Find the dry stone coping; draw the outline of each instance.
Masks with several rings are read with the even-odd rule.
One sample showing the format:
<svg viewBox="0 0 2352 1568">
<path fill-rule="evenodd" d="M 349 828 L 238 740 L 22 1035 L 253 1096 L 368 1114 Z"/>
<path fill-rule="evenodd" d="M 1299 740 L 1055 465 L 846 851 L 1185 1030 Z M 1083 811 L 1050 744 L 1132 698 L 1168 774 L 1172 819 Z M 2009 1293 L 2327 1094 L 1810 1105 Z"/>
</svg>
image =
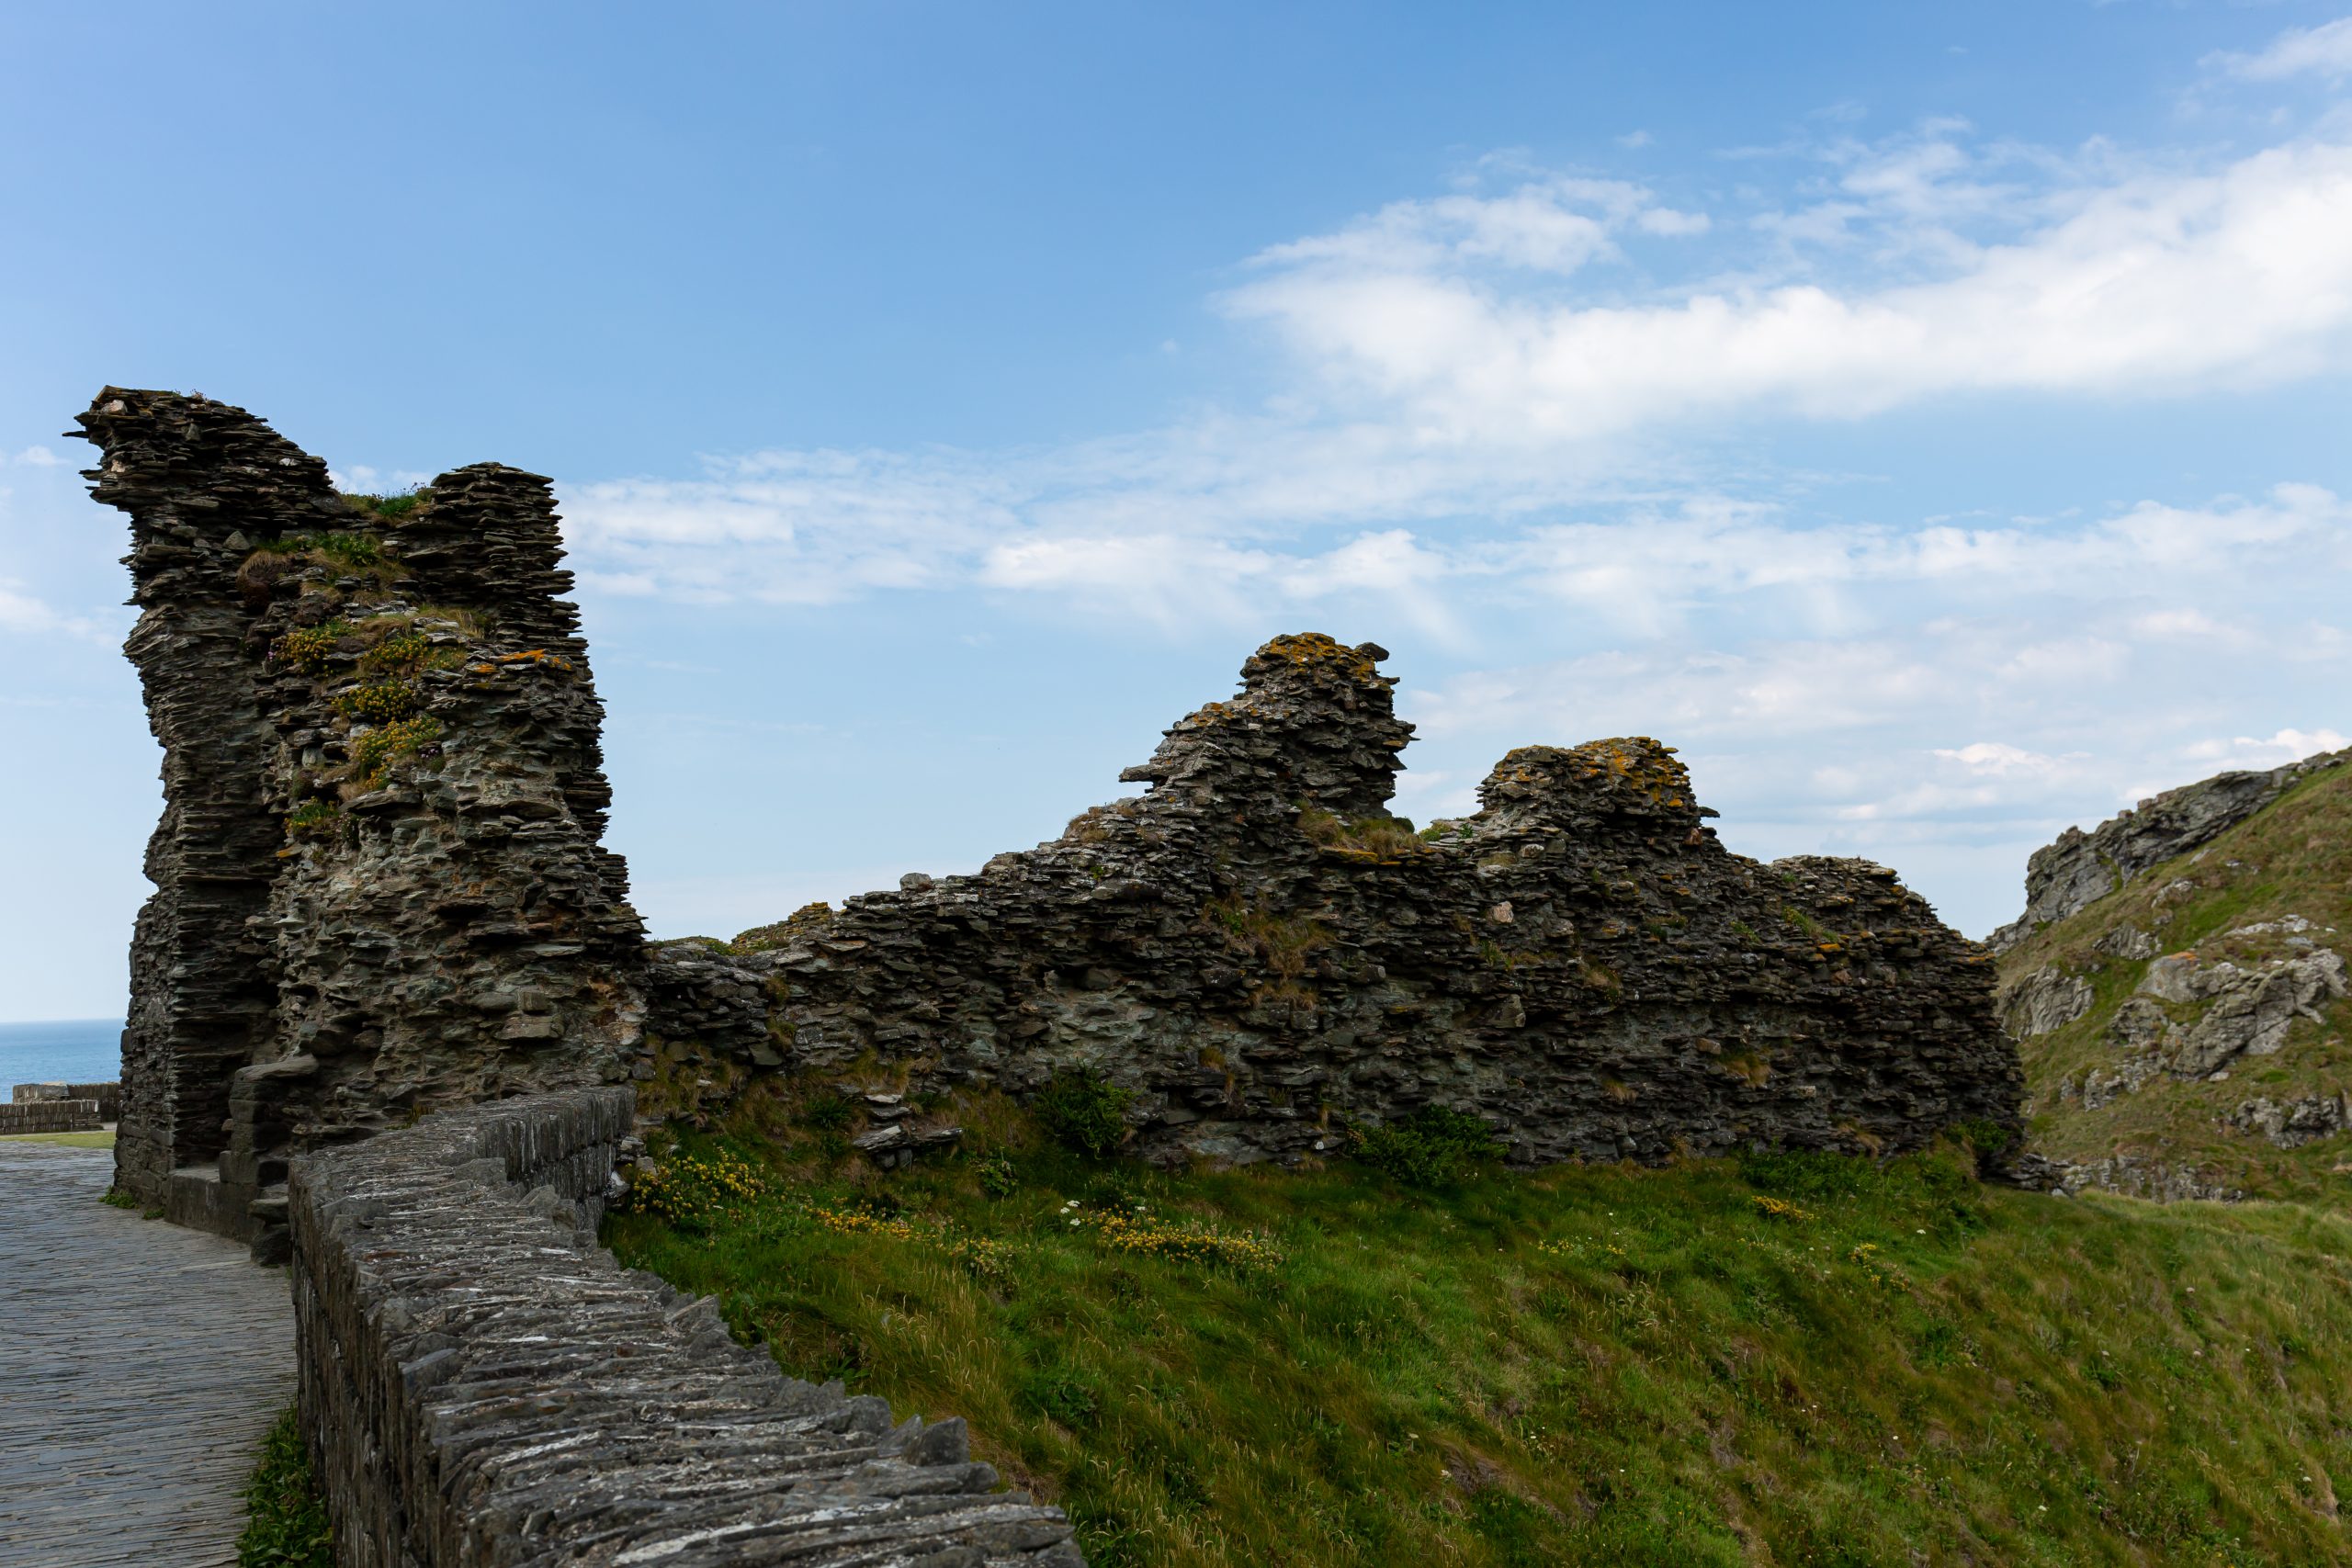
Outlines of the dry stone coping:
<svg viewBox="0 0 2352 1568">
<path fill-rule="evenodd" d="M 765 1352 L 736 1344 L 709 1298 L 688 1297 L 647 1273 L 623 1269 L 594 1235 L 618 1150 L 633 1126 L 634 1097 L 626 1088 L 535 1096 L 440 1113 L 410 1129 L 298 1160 L 288 1187 L 304 1410 L 345 1568 L 439 1568 L 462 1564 L 691 1568 L 756 1564 L 1074 1568 L 1083 1562 L 1065 1516 L 1019 1492 L 996 1493 L 997 1472 L 971 1458 L 962 1420 L 893 1422 L 886 1402 L 786 1377 Z"/>
</svg>

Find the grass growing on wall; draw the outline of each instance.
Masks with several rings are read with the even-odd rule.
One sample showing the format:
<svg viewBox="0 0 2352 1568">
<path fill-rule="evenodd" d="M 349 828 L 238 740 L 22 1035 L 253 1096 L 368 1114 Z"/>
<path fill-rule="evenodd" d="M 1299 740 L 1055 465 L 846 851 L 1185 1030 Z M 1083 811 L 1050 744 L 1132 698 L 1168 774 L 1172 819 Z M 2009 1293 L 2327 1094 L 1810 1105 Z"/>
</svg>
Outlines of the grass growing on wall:
<svg viewBox="0 0 2352 1568">
<path fill-rule="evenodd" d="M 288 1408 L 265 1438 L 262 1452 L 247 1488 L 248 1523 L 238 1542 L 238 1568 L 335 1568 L 328 1519 L 293 1408 Z"/>
<path fill-rule="evenodd" d="M 1435 1563 L 2215 1564 L 2352 1562 L 2336 1489 L 2352 1483 L 2352 1221 L 2310 1210 L 2061 1200 L 1979 1187 L 1958 1153 L 1890 1162 L 1791 1155 L 1664 1169 L 1560 1168 L 1531 1176 L 1484 1170 L 1438 1189 L 1409 1189 L 1364 1166 L 1170 1175 L 1077 1155 L 999 1123 L 965 1159 L 879 1179 L 838 1156 L 840 1134 L 808 1127 L 693 1138 L 686 1150 L 754 1173 L 756 1193 L 686 1204 L 678 1220 L 619 1213 L 606 1231 L 623 1259 L 721 1299 L 729 1325 L 796 1373 L 887 1396 L 899 1412 L 969 1417 L 980 1458 L 1071 1512 L 1094 1565 Z"/>
</svg>

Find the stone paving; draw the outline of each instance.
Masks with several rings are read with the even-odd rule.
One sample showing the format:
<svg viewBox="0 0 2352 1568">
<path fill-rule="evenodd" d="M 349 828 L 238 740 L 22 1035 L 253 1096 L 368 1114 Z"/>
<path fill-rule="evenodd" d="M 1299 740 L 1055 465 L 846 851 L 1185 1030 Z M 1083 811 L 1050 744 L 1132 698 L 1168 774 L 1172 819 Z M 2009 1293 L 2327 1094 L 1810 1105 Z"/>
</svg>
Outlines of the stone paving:
<svg viewBox="0 0 2352 1568">
<path fill-rule="evenodd" d="M 292 1315 L 284 1270 L 254 1267 L 243 1247 L 101 1204 L 114 1165 L 108 1151 L 0 1142 L 0 1562 L 10 1568 L 230 1568 L 243 1519 L 243 1488 L 267 1428 L 293 1399 L 295 1362 Z"/>
</svg>

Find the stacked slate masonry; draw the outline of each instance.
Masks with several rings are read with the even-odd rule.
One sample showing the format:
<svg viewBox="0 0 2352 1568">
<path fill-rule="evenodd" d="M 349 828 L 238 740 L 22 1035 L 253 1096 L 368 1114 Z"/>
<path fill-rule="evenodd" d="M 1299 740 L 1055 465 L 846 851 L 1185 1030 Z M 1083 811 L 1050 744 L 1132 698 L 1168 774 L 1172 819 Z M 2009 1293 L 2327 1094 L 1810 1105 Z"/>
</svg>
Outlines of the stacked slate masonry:
<svg viewBox="0 0 2352 1568">
<path fill-rule="evenodd" d="M 605 830 L 596 701 L 546 479 L 489 463 L 445 473 L 413 503 L 373 511 L 336 493 L 322 464 L 243 411 L 197 397 L 107 389 L 80 422 L 101 450 L 94 492 L 131 515 L 138 626 L 129 641 L 164 750 L 165 811 L 148 852 L 153 897 L 135 937 L 119 1176 L 126 1191 L 187 1219 L 282 1247 L 286 1159 L 408 1122 L 435 1107 L 571 1086 L 660 1078 L 657 1111 L 730 1092 L 758 1074 L 813 1074 L 906 1097 L 979 1088 L 1028 1095 L 1062 1069 L 1086 1069 L 1130 1090 L 1131 1152 L 1162 1161 L 1302 1161 L 1339 1149 L 1346 1132 L 1435 1105 L 1483 1115 L 1517 1162 L 1668 1157 L 1762 1145 L 1902 1150 L 1962 1122 L 2016 1129 L 2022 1087 L 2015 1049 L 1994 1018 L 1991 962 L 1880 866 L 1810 856 L 1764 865 L 1724 850 L 1670 749 L 1642 738 L 1514 750 L 1484 782 L 1478 813 L 1418 835 L 1387 810 L 1411 727 L 1396 717 L 1382 650 L 1313 635 L 1276 637 L 1245 664 L 1240 693 L 1182 719 L 1132 780 L 1146 791 L 1080 817 L 1061 838 L 962 877 L 925 877 L 718 942 L 646 944 Z M 944 1129 L 888 1109 L 868 1146 L 883 1163 L 947 1141 Z"/>
<path fill-rule="evenodd" d="M 117 1183 L 180 1221 L 253 1239 L 264 1257 L 283 1252 L 288 1157 L 402 1124 L 435 1107 L 627 1077 L 642 1034 L 641 926 L 628 903 L 624 864 L 600 847 L 609 790 L 601 773 L 600 712 L 577 624 L 547 479 L 488 463 L 441 475 L 425 499 L 383 515 L 337 493 L 323 465 L 243 411 L 200 397 L 107 388 L 78 422 L 101 456 L 88 474 L 96 498 L 129 513 L 137 624 L 128 642 L 164 753 L 164 810 L 145 864 L 155 887 L 134 934 Z"/>
<path fill-rule="evenodd" d="M 594 1237 L 605 1194 L 635 1119 L 628 1089 L 594 1089 L 517 1099 L 441 1113 L 363 1145 L 297 1159 L 290 1191 L 301 1402 L 344 1568 L 658 1564 L 672 1568 L 905 1564 L 911 1568 L 1083 1568 L 1067 1517 L 1017 1491 L 997 1492 L 997 1472 L 971 1458 L 962 1420 L 894 1422 L 884 1401 L 786 1377 L 764 1352 L 735 1344 L 710 1299 L 684 1296 L 652 1276 L 622 1269 Z"/>
<path fill-rule="evenodd" d="M 892 1425 L 880 1404 L 793 1382 L 730 1341 L 710 1308 L 621 1269 L 593 1238 L 603 1193 L 644 1113 L 706 1110 L 762 1074 L 811 1077 L 862 1090 L 875 1124 L 857 1142 L 886 1167 L 956 1136 L 919 1107 L 965 1089 L 1025 1095 L 1074 1068 L 1126 1089 L 1130 1152 L 1160 1162 L 1307 1162 L 1338 1152 L 1348 1133 L 1436 1105 L 1482 1116 L 1517 1162 L 1668 1157 L 1763 1145 L 1899 1151 L 1961 1123 L 2016 1130 L 2022 1088 L 2015 1048 L 1994 1021 L 1991 963 L 1879 866 L 1810 857 L 1762 865 L 1722 848 L 1669 749 L 1642 739 L 1515 750 L 1485 781 L 1476 815 L 1418 834 L 1387 811 L 1410 727 L 1396 718 L 1382 650 L 1313 635 L 1275 638 L 1246 663 L 1240 694 L 1183 718 L 1131 779 L 1145 793 L 1085 813 L 1057 841 L 718 942 L 646 942 L 605 831 L 600 719 L 547 479 L 492 463 L 457 469 L 393 505 L 338 495 L 322 464 L 242 410 L 196 396 L 107 388 L 79 422 L 100 450 L 93 492 L 130 516 L 136 626 L 128 643 L 164 752 L 164 803 L 134 940 L 117 1178 L 126 1194 L 294 1261 L 305 1425 L 350 1560 L 390 1563 L 922 1562 L 941 1568 L 1079 1562 L 1067 1522 L 969 1461 L 960 1423 Z"/>
<path fill-rule="evenodd" d="M 2013 1044 L 1994 1021 L 1989 955 L 1943 924 L 1884 867 L 1812 856 L 1763 864 L 1724 850 L 1669 749 L 1642 738 L 1512 751 L 1481 784 L 1477 814 L 1418 833 L 1386 810 L 1411 727 L 1396 717 L 1382 649 L 1311 635 L 1278 637 L 1247 661 L 1238 695 L 1204 707 L 1171 728 L 1152 761 L 1125 775 L 1148 791 L 1080 816 L 1058 840 L 990 861 L 976 876 L 907 876 L 900 889 L 818 908 L 700 952 L 695 962 L 768 986 L 765 1020 L 742 1015 L 707 1055 L 716 1069 L 730 1056 L 922 1098 L 967 1087 L 1032 1093 L 1060 1069 L 1091 1071 L 1129 1091 L 1130 1152 L 1167 1164 L 1327 1158 L 1358 1128 L 1437 1106 L 1483 1116 L 1517 1164 L 1719 1154 L 1756 1145 L 1893 1151 L 1920 1146 L 1956 1123 L 2017 1130 L 2023 1083 Z M 864 1146 L 914 1148 L 935 1128 L 900 1118 Z"/>
</svg>

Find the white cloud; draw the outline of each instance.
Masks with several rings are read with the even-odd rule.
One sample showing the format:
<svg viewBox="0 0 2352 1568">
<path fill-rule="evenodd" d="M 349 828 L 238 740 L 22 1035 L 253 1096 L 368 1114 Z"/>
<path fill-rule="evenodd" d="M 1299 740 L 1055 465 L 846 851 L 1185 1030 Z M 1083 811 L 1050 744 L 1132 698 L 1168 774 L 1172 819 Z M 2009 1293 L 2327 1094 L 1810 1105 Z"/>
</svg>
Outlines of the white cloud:
<svg viewBox="0 0 2352 1568">
<path fill-rule="evenodd" d="M 1373 244 L 1362 229 L 1278 248 L 1261 258 L 1269 274 L 1226 297 L 1235 317 L 1272 329 L 1334 393 L 1389 407 L 1416 429 L 1481 444 L 1589 440 L 1695 416 L 1768 412 L 1849 419 L 1939 395 L 1994 391 L 2130 396 L 2267 381 L 2352 362 L 2352 147 L 2311 143 L 2268 149 L 2212 174 L 2139 176 L 2070 197 L 2068 215 L 1996 244 L 1942 241 L 1962 255 L 1949 275 L 1930 281 L 1844 290 L 1809 282 L 1761 288 L 1699 289 L 1654 302 L 1596 303 L 1501 293 L 1477 273 L 1466 244 L 1435 245 L 1425 224 L 1401 225 L 1384 212 Z M 1949 216 L 1928 194 L 1948 162 L 1922 152 L 1873 175 L 1859 195 Z M 1532 196 L 1522 190 L 1497 223 L 1524 230 Z"/>
<path fill-rule="evenodd" d="M 106 634 L 96 620 L 62 612 L 24 590 L 22 584 L 9 579 L 0 579 L 0 632 L 22 635 L 62 635 L 83 639 L 104 640 Z"/>
<path fill-rule="evenodd" d="M 2324 752 L 2342 750 L 2352 743 L 2343 733 L 2324 727 L 2309 730 L 2284 727 L 2267 739 L 2240 736 L 2227 739 L 2209 739 L 2183 747 L 2182 755 L 2199 763 L 2220 767 L 2270 768 Z"/>
<path fill-rule="evenodd" d="M 2278 35 L 2263 50 L 2255 53 L 2224 53 L 2209 56 L 2206 64 L 2241 80 L 2277 81 L 2301 75 L 2318 75 L 2335 83 L 2352 75 L 2352 17 L 2345 17 L 2311 28 L 2290 29 Z"/>
<path fill-rule="evenodd" d="M 2065 766 L 2065 760 L 2000 742 L 1974 742 L 1955 749 L 1933 749 L 1932 754 L 1939 759 L 1956 763 L 1973 774 L 2003 777 L 2014 774 L 2049 774 Z"/>
<path fill-rule="evenodd" d="M 65 466 L 67 460 L 44 445 L 33 445 L 23 448 L 15 455 L 13 462 L 21 466 L 36 468 L 54 468 Z"/>
</svg>

